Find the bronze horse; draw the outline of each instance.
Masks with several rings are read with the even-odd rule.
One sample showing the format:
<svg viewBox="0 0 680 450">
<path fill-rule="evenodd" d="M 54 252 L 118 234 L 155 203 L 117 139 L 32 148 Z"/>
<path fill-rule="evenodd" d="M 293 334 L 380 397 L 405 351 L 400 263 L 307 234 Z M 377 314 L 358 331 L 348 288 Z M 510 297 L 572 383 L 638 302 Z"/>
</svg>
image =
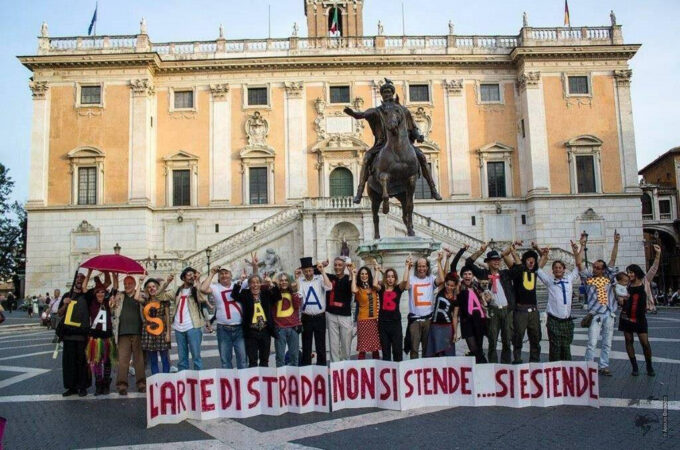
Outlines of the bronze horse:
<svg viewBox="0 0 680 450">
<path fill-rule="evenodd" d="M 406 117 L 401 107 L 387 107 L 379 115 L 384 129 L 386 142 L 373 162 L 371 174 L 368 180 L 368 193 L 371 203 L 374 227 L 374 239 L 380 239 L 378 211 L 382 202 L 384 215 L 389 212 L 389 197 L 395 197 L 400 201 L 403 213 L 402 219 L 407 229 L 408 236 L 415 236 L 412 214 L 414 207 L 413 201 L 415 190 L 416 181 L 419 175 L 419 164 L 415 150 L 409 138 L 409 133 L 405 123 Z"/>
</svg>

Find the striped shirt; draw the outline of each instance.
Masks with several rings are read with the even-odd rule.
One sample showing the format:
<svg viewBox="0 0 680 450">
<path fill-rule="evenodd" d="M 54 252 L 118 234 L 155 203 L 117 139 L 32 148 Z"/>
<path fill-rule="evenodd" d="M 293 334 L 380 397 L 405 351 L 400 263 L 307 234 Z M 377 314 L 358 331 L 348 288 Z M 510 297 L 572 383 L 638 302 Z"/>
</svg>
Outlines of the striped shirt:
<svg viewBox="0 0 680 450">
<path fill-rule="evenodd" d="M 605 287 L 599 288 L 593 284 L 589 284 L 589 280 L 592 282 L 594 278 L 591 270 L 584 270 L 580 272 L 581 282 L 585 289 L 585 293 L 587 301 L 587 312 L 594 314 L 615 313 L 618 307 L 614 288 L 615 284 L 615 275 L 618 271 L 618 268 L 608 267 L 604 273 L 604 277 L 610 282 Z M 607 296 L 607 304 L 601 303 L 598 298 L 598 289 L 604 289 Z"/>
</svg>

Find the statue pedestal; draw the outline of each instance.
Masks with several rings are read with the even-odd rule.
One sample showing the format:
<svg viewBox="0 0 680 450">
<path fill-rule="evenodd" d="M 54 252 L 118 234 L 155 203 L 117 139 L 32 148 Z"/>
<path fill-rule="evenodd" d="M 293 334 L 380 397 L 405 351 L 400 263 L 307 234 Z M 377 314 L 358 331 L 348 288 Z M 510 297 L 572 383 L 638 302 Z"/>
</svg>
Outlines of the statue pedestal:
<svg viewBox="0 0 680 450">
<path fill-rule="evenodd" d="M 357 253 L 360 258 L 365 261 L 374 257 L 384 270 L 391 268 L 396 269 L 398 280 L 399 282 L 404 274 L 405 262 L 409 254 L 415 260 L 422 257 L 427 258 L 434 252 L 440 249 L 441 243 L 437 242 L 430 238 L 414 237 L 389 237 L 370 241 L 366 241 L 359 245 Z M 400 303 L 400 310 L 403 322 L 406 323 L 406 318 L 409 311 L 408 300 L 408 293 L 404 293 Z M 436 267 L 432 265 L 433 273 L 436 277 Z"/>
</svg>

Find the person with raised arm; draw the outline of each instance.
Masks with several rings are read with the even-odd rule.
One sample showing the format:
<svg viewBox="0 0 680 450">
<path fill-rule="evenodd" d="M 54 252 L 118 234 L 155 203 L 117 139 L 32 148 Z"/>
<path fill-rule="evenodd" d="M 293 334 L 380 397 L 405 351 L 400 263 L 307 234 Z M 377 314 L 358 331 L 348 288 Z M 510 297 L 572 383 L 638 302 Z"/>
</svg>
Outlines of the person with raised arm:
<svg viewBox="0 0 680 450">
<path fill-rule="evenodd" d="M 474 262 L 488 249 L 488 243 L 484 243 L 479 250 L 473 253 L 466 261 L 465 267 L 469 269 L 478 280 L 487 282 L 489 286 L 485 291 L 490 298 L 487 309 L 486 326 L 486 335 L 489 343 L 488 354 L 488 362 L 493 363 L 498 363 L 497 343 L 500 334 L 502 349 L 500 363 L 507 364 L 512 363 L 511 346 L 513 313 L 515 305 L 515 296 L 511 273 L 509 269 L 501 269 L 501 259 L 508 256 L 510 249 L 505 249 L 501 255 L 495 250 L 488 251 L 484 260 L 488 269 L 478 267 Z"/>
<path fill-rule="evenodd" d="M 368 266 L 363 266 L 358 270 L 352 265 L 352 281 L 351 290 L 354 295 L 358 306 L 357 321 L 357 343 L 358 359 L 365 359 L 367 352 L 371 352 L 373 359 L 378 359 L 380 355 L 379 351 L 381 350 L 378 326 L 379 304 L 379 290 L 377 284 Z"/>
<path fill-rule="evenodd" d="M 328 332 L 328 337 L 331 362 L 347 360 L 350 356 L 351 352 L 351 344 L 353 332 L 353 326 L 351 306 L 352 300 L 352 293 L 351 289 L 352 273 L 346 274 L 346 262 L 344 257 L 338 256 L 333 261 L 333 274 L 327 274 L 332 285 L 332 289 L 326 291 L 326 325 Z"/>
<path fill-rule="evenodd" d="M 311 365 L 312 356 L 312 342 L 314 342 L 316 351 L 316 365 L 326 366 L 326 347 L 325 343 L 326 327 L 325 313 L 326 309 L 326 292 L 332 289 L 332 284 L 328 278 L 322 262 L 317 262 L 316 267 L 318 274 L 313 273 L 315 268 L 311 257 L 304 257 L 300 259 L 301 267 L 295 270 L 295 275 L 302 300 L 301 315 L 302 329 L 302 351 L 301 366 Z"/>
<path fill-rule="evenodd" d="M 571 245 L 576 267 L 570 271 L 566 271 L 566 264 L 560 260 L 555 260 L 552 264 L 552 274 L 548 274 L 543 268 L 547 262 L 549 252 L 548 248 L 541 249 L 541 256 L 539 262 L 539 268 L 536 273 L 537 277 L 546 287 L 548 291 L 548 297 L 546 310 L 547 314 L 547 330 L 549 342 L 549 361 L 572 361 L 570 347 L 573 340 L 574 330 L 574 324 L 571 315 L 573 292 L 573 283 L 579 277 L 580 255 L 579 244 L 571 241 Z"/>
<path fill-rule="evenodd" d="M 142 296 L 144 300 L 143 309 L 144 324 L 142 330 L 142 349 L 145 353 L 150 366 L 152 375 L 160 372 L 169 374 L 170 368 L 171 329 L 170 316 L 170 307 L 172 299 L 172 293 L 165 292 L 167 287 L 175 278 L 171 273 L 161 285 L 159 280 L 151 277 L 144 282 Z M 158 361 L 160 356 L 162 369 L 159 369 Z"/>
<path fill-rule="evenodd" d="M 196 288 L 201 274 L 191 267 L 186 267 L 181 273 L 180 278 L 181 284 L 175 292 L 171 309 L 171 315 L 172 327 L 175 332 L 175 336 L 178 352 L 178 371 L 189 370 L 189 354 L 191 354 L 192 370 L 201 370 L 203 367 L 201 355 L 201 347 L 203 334 L 202 329 L 205 324 L 201 304 L 207 302 L 206 297 Z"/>
<path fill-rule="evenodd" d="M 460 291 L 458 295 L 458 306 L 454 308 L 453 321 L 460 323 L 461 336 L 466 342 L 470 353 L 475 356 L 476 364 L 487 363 L 483 350 L 483 338 L 486 333 L 487 319 L 487 315 L 485 311 L 487 300 L 477 285 L 474 280 L 474 275 L 471 265 L 466 265 L 461 270 L 461 278 Z"/>
<path fill-rule="evenodd" d="M 376 268 L 376 275 L 375 280 L 379 293 L 379 299 L 380 303 L 378 321 L 378 329 L 383 360 L 399 362 L 403 360 L 403 343 L 402 320 L 399 306 L 401 297 L 408 282 L 408 275 L 409 271 L 408 266 L 405 266 L 404 275 L 402 281 L 398 283 L 398 275 L 395 269 L 389 268 L 383 271 L 379 264 Z M 382 276 L 382 283 L 378 274 Z"/>
<path fill-rule="evenodd" d="M 278 295 L 272 298 L 273 302 L 272 307 L 272 313 L 277 335 L 275 342 L 276 360 L 276 366 L 281 367 L 285 365 L 287 353 L 289 357 L 289 365 L 295 367 L 299 365 L 299 336 L 302 330 L 300 315 L 300 309 L 302 304 L 302 300 L 297 287 L 297 283 L 288 273 L 280 273 L 276 275 L 274 282 L 278 288 Z"/>
<path fill-rule="evenodd" d="M 457 298 L 459 277 L 456 273 L 450 273 L 444 276 L 444 266 L 440 261 L 438 265 L 439 276 L 444 279 L 443 287 L 438 290 L 435 296 L 435 302 L 429 334 L 427 349 L 427 356 L 456 356 L 455 342 L 457 327 L 457 316 L 454 322 L 454 316 L 455 310 L 458 306 Z M 459 252 L 459 256 L 463 253 Z"/>
</svg>

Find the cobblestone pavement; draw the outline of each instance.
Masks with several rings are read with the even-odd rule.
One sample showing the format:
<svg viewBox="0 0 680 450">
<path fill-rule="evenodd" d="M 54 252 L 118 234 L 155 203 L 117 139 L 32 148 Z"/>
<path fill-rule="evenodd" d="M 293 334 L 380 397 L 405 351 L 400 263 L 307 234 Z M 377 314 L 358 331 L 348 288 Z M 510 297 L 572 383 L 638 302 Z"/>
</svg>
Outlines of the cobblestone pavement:
<svg viewBox="0 0 680 450">
<path fill-rule="evenodd" d="M 621 332 L 615 332 L 610 366 L 614 376 L 600 378 L 601 405 L 600 409 L 568 406 L 518 409 L 494 407 L 464 408 L 426 408 L 401 412 L 371 409 L 345 410 L 328 414 L 315 413 L 302 415 L 288 414 L 276 417 L 262 416 L 239 420 L 192 421 L 146 429 L 145 402 L 143 395 L 134 393 L 125 398 L 112 394 L 106 397 L 62 398 L 61 355 L 53 359 L 56 345 L 52 342 L 53 332 L 37 325 L 38 319 L 14 312 L 0 328 L 0 416 L 8 419 L 3 442 L 6 449 L 123 447 L 160 448 L 170 443 L 176 448 L 372 448 L 426 448 L 430 447 L 459 448 L 533 448 L 537 447 L 572 448 L 578 446 L 613 448 L 680 448 L 680 310 L 665 310 L 648 318 L 657 375 L 654 379 L 644 375 L 644 361 L 638 344 L 636 348 L 641 366 L 641 376 L 632 378 Z M 219 362 L 215 335 L 204 335 L 203 354 L 205 368 L 217 367 Z M 581 359 L 585 350 L 586 330 L 577 327 L 572 352 L 575 359 Z M 548 341 L 542 341 L 542 359 L 547 362 Z M 458 342 L 459 355 L 465 350 L 465 344 Z M 664 400 L 669 410 L 664 417 Z"/>
</svg>

